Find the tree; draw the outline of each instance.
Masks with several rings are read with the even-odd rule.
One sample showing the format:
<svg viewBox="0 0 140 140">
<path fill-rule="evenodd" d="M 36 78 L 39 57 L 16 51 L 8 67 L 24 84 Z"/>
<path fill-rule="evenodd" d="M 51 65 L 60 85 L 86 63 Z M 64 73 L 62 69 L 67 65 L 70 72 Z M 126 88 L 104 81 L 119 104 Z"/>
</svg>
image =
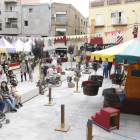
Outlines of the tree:
<svg viewBox="0 0 140 140">
<path fill-rule="evenodd" d="M 68 54 L 70 54 L 71 58 L 71 71 L 72 69 L 72 54 L 74 54 L 75 45 L 70 43 L 70 45 L 68 47 Z"/>
<path fill-rule="evenodd" d="M 32 45 L 32 52 L 34 55 L 34 63 L 35 65 L 35 60 L 39 59 L 37 58 L 42 59 L 43 57 L 43 53 L 44 41 L 38 40 L 39 41 L 35 40 L 35 45 Z"/>
</svg>

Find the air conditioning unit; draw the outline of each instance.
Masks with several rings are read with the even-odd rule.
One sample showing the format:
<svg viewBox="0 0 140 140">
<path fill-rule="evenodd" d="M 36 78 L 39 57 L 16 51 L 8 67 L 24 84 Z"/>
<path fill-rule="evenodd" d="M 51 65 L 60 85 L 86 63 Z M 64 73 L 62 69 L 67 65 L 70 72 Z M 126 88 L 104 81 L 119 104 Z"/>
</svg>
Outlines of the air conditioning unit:
<svg viewBox="0 0 140 140">
<path fill-rule="evenodd" d="M 10 23 L 10 19 L 6 18 L 5 17 L 5 22 L 8 23 Z"/>
<path fill-rule="evenodd" d="M 55 18 L 56 16 L 56 14 L 53 14 L 50 16 Z"/>
</svg>

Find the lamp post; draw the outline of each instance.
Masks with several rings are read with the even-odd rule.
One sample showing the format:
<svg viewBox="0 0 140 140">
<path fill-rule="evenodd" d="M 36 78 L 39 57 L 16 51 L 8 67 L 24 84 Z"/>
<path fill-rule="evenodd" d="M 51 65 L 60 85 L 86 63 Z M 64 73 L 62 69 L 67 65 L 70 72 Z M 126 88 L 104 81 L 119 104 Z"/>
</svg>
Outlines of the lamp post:
<svg viewBox="0 0 140 140">
<path fill-rule="evenodd" d="M 136 14 L 135 10 L 132 10 L 132 12 L 134 12 L 136 15 L 136 24 L 137 22 L 137 12 Z"/>
</svg>

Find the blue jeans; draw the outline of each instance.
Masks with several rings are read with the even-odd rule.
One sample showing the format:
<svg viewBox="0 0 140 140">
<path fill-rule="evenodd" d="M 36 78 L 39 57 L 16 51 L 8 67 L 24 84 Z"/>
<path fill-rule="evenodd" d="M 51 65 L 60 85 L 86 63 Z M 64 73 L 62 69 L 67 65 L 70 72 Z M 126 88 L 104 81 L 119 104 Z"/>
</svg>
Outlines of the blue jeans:
<svg viewBox="0 0 140 140">
<path fill-rule="evenodd" d="M 0 110 L 2 113 L 5 107 L 5 102 L 1 100 L 0 101 Z"/>
<path fill-rule="evenodd" d="M 13 98 L 9 98 L 7 99 L 3 99 L 7 104 L 8 102 L 8 106 L 9 105 L 11 110 L 14 110 L 15 109 L 14 104 L 14 99 Z"/>
<path fill-rule="evenodd" d="M 119 68 L 114 68 L 114 74 L 116 74 L 116 71 L 118 75 L 119 73 Z"/>
<path fill-rule="evenodd" d="M 107 76 L 107 68 L 104 68 L 103 71 L 103 77 L 105 75 L 106 78 Z"/>
</svg>

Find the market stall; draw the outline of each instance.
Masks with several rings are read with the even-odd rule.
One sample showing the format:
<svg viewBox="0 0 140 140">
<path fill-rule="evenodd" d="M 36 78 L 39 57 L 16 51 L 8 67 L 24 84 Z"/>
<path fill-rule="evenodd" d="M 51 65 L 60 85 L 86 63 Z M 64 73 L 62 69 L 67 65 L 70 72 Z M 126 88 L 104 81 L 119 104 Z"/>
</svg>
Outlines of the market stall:
<svg viewBox="0 0 140 140">
<path fill-rule="evenodd" d="M 91 54 L 91 58 L 97 57 L 96 58 L 98 61 L 101 57 L 104 62 L 108 57 L 109 62 L 113 62 L 114 57 L 115 59 L 115 61 L 120 63 L 124 62 L 124 59 L 126 59 L 129 64 L 128 72 L 126 78 L 126 82 L 124 90 L 125 90 L 125 98 L 124 98 L 122 106 L 118 108 L 121 112 L 128 113 L 136 114 L 140 114 L 140 92 L 139 88 L 140 78 L 140 39 L 135 38 L 122 44 L 97 52 L 95 52 Z"/>
</svg>

